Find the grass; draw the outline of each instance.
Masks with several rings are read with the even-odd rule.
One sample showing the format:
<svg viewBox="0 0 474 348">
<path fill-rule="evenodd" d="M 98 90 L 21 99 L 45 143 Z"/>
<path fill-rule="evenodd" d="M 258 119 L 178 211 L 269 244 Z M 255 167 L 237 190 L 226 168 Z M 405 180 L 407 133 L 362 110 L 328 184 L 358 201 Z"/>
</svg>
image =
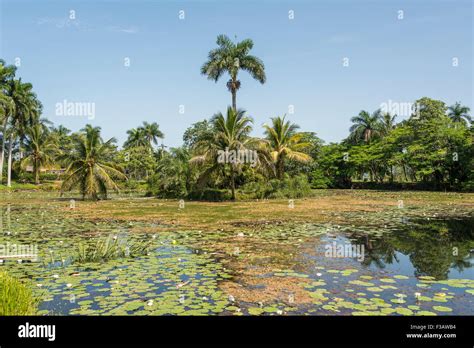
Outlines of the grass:
<svg viewBox="0 0 474 348">
<path fill-rule="evenodd" d="M 0 316 L 35 315 L 38 301 L 33 297 L 32 292 L 29 288 L 17 279 L 9 275 L 3 270 L 0 274 Z"/>
<path fill-rule="evenodd" d="M 82 243 L 78 245 L 78 249 L 74 261 L 81 263 L 96 262 L 103 262 L 119 258 L 133 258 L 142 255 L 146 255 L 149 251 L 151 242 L 135 242 L 128 245 L 117 238 L 108 237 L 104 239 L 99 239 L 96 244 L 93 245 Z"/>
<path fill-rule="evenodd" d="M 23 191 L 55 191 L 59 189 L 59 185 L 58 182 L 44 182 L 38 185 L 31 183 L 24 183 L 12 182 L 12 183 L 11 187 L 7 187 L 6 185 L 1 185 L 0 183 L 0 192 Z"/>
<path fill-rule="evenodd" d="M 380 212 L 398 209 L 399 200 L 403 200 L 404 209 L 407 213 L 421 211 L 432 214 L 439 213 L 446 214 L 471 210 L 474 206 L 474 194 L 464 193 L 422 192 L 394 192 L 359 190 L 322 190 L 315 192 L 315 197 L 294 200 L 294 208 L 289 208 L 289 200 L 284 199 L 243 201 L 233 202 L 200 202 L 186 201 L 184 209 L 179 209 L 179 200 L 139 199 L 111 200 L 94 203 L 90 202 L 77 202 L 76 209 L 70 212 L 75 217 L 91 219 L 111 219 L 131 221 L 148 221 L 167 226 L 195 229 L 223 228 L 231 229 L 241 226 L 251 226 L 281 222 L 328 222 L 337 223 L 339 219 L 344 220 L 341 214 L 352 213 L 360 213 L 361 218 L 365 213 Z"/>
<path fill-rule="evenodd" d="M 404 214 L 452 216 L 472 212 L 474 207 L 474 193 L 405 191 L 348 190 L 313 190 L 314 197 L 294 199 L 294 208 L 289 208 L 289 199 L 254 200 L 231 202 L 208 202 L 186 201 L 184 209 L 179 209 L 179 200 L 136 197 L 125 197 L 96 202 L 77 200 L 75 209 L 69 209 L 69 197 L 65 197 L 61 200 L 56 192 L 35 192 L 12 194 L 2 197 L 0 205 L 19 204 L 44 205 L 45 203 L 57 206 L 73 218 L 93 220 L 148 221 L 166 229 L 172 228 L 205 230 L 212 229 L 220 229 L 233 230 L 245 227 L 251 228 L 268 224 L 292 222 L 339 223 L 348 219 L 342 215 L 354 214 L 354 219 L 363 219 L 369 214 L 396 211 L 400 200 L 403 200 Z"/>
</svg>

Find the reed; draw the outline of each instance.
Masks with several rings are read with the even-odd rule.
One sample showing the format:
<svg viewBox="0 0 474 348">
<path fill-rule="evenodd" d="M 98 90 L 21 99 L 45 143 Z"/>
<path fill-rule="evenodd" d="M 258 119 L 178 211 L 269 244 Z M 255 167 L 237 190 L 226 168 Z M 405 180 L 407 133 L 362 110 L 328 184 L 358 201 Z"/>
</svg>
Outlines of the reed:
<svg viewBox="0 0 474 348">
<path fill-rule="evenodd" d="M 96 262 L 103 262 L 114 259 L 123 258 L 133 258 L 148 254 L 151 245 L 151 241 L 148 242 L 138 241 L 130 243 L 126 243 L 118 238 L 113 238 L 109 237 L 104 239 L 99 239 L 95 244 L 85 243 L 80 243 L 77 248 L 76 256 L 74 261 L 81 263 Z"/>
</svg>

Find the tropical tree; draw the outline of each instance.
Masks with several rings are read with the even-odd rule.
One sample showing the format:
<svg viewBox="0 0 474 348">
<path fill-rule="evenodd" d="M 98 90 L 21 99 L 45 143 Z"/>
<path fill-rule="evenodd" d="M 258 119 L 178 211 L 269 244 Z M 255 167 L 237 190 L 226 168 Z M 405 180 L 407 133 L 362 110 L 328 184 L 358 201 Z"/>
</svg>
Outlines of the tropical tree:
<svg viewBox="0 0 474 348">
<path fill-rule="evenodd" d="M 156 157 L 152 150 L 149 146 L 132 147 L 127 148 L 120 152 L 119 160 L 121 165 L 129 179 L 140 180 L 148 178 L 149 173 L 153 173 L 156 169 L 157 161 Z"/>
<path fill-rule="evenodd" d="M 231 163 L 219 163 L 218 159 L 220 151 L 233 151 L 244 150 L 250 147 L 256 143 L 255 139 L 249 137 L 252 127 L 253 119 L 245 115 L 245 111 L 241 109 L 235 111 L 232 107 L 228 107 L 226 116 L 219 112 L 210 119 L 215 131 L 213 138 L 202 140 L 196 144 L 196 155 L 191 158 L 190 162 L 196 164 L 203 164 L 207 165 L 207 169 L 203 171 L 199 179 L 201 183 L 205 182 L 212 173 L 220 170 L 224 167 L 228 167 L 230 171 L 229 177 L 231 189 L 231 199 L 235 201 L 235 177 L 241 166 L 237 161 L 228 161 Z"/>
<path fill-rule="evenodd" d="M 162 157 L 158 163 L 158 166 L 156 172 L 148 181 L 148 193 L 161 198 L 185 198 L 190 192 L 193 184 L 195 180 L 195 176 L 190 164 L 190 154 L 187 148 L 183 147 L 178 148 L 171 148 L 169 152 L 164 152 Z"/>
<path fill-rule="evenodd" d="M 2 138 L 2 142 L 0 151 L 0 183 L 2 182 L 4 162 L 5 156 L 7 136 L 7 129 L 9 120 L 11 116 L 15 110 L 15 105 L 11 97 L 7 93 L 9 86 L 15 75 L 16 67 L 11 65 L 6 65 L 5 61 L 0 59 L 0 115 Z"/>
<path fill-rule="evenodd" d="M 154 122 L 150 124 L 147 122 L 143 122 L 143 128 L 142 126 L 143 131 L 143 135 L 150 145 L 150 147 L 153 142 L 156 146 L 157 142 L 158 144 L 157 140 L 158 138 L 162 139 L 164 138 L 164 134 L 160 131 L 159 126 L 156 122 Z"/>
<path fill-rule="evenodd" d="M 41 123 L 36 123 L 36 124 L 28 128 L 26 132 L 27 137 L 26 144 L 27 156 L 22 161 L 22 165 L 23 169 L 27 165 L 32 165 L 35 179 L 35 184 L 40 184 L 40 172 L 41 168 L 53 163 L 53 154 L 57 147 L 53 139 L 45 130 L 45 129 Z"/>
<path fill-rule="evenodd" d="M 305 135 L 302 133 L 297 133 L 298 125 L 285 120 L 286 115 L 282 117 L 271 118 L 272 124 L 271 126 L 265 124 L 264 126 L 268 152 L 269 152 L 274 163 L 276 175 L 278 179 L 282 179 L 284 174 L 284 168 L 285 160 L 288 159 L 300 162 L 309 162 L 312 157 L 303 151 L 311 145 L 309 142 L 302 141 Z"/>
<path fill-rule="evenodd" d="M 124 148 L 141 147 L 152 147 L 152 143 L 157 144 L 157 139 L 159 138 L 164 139 L 164 134 L 160 131 L 159 126 L 156 122 L 153 123 L 143 122 L 143 126 L 131 129 L 127 131 L 128 137 L 124 144 Z"/>
<path fill-rule="evenodd" d="M 366 143 L 368 143 L 376 136 L 380 135 L 380 124 L 381 110 L 377 110 L 371 114 L 363 109 L 358 115 L 351 118 L 351 122 L 354 124 L 350 128 L 350 134 L 349 138 L 353 143 L 358 143 L 362 140 Z"/>
<path fill-rule="evenodd" d="M 200 121 L 193 124 L 187 128 L 183 135 L 183 141 L 184 147 L 190 149 L 194 148 L 197 143 L 201 142 L 205 139 L 211 139 L 214 135 L 212 124 L 207 120 Z"/>
<path fill-rule="evenodd" d="M 4 136 L 8 136 L 8 156 L 7 179 L 7 186 L 11 187 L 11 181 L 12 159 L 14 142 L 19 137 L 21 141 L 24 139 L 26 130 L 27 128 L 35 123 L 40 121 L 41 103 L 37 100 L 36 95 L 32 90 L 32 85 L 29 83 L 23 83 L 20 78 L 19 80 L 11 80 L 7 88 L 7 94 L 12 100 L 14 104 L 14 112 L 9 122 L 10 128 L 5 131 Z"/>
<path fill-rule="evenodd" d="M 466 125 L 468 126 L 472 121 L 472 119 L 470 115 L 470 108 L 466 106 L 462 106 L 460 102 L 456 102 L 455 104 L 449 107 L 448 108 L 448 114 L 449 118 L 454 122 L 467 124 Z"/>
<path fill-rule="evenodd" d="M 262 84 L 265 83 L 266 79 L 264 64 L 258 57 L 248 54 L 253 47 L 253 41 L 250 39 L 246 39 L 240 42 L 234 43 L 225 35 L 219 35 L 216 42 L 218 47 L 210 51 L 208 55 L 208 59 L 201 68 L 201 73 L 206 76 L 211 80 L 217 82 L 224 73 L 228 73 L 230 77 L 227 83 L 227 87 L 232 95 L 232 108 L 237 112 L 236 99 L 236 95 L 242 83 L 238 79 L 238 74 L 240 70 L 247 71 L 251 76 Z"/>
<path fill-rule="evenodd" d="M 127 179 L 123 173 L 122 169 L 111 161 L 113 149 L 114 137 L 105 142 L 102 139 L 100 135 L 100 128 L 88 125 L 81 134 L 79 134 L 73 138 L 74 146 L 74 150 L 67 156 L 69 164 L 66 172 L 66 176 L 61 188 L 61 193 L 71 190 L 75 188 L 79 188 L 83 198 L 89 197 L 95 200 L 102 198 L 107 198 L 107 191 L 110 189 L 120 191 L 114 179 Z"/>
<path fill-rule="evenodd" d="M 379 131 L 381 136 L 386 136 L 394 129 L 396 125 L 395 120 L 397 116 L 398 115 L 391 115 L 390 113 L 386 112 L 381 115 L 379 121 Z"/>
<path fill-rule="evenodd" d="M 137 128 L 133 128 L 127 131 L 128 137 L 124 144 L 124 148 L 140 147 L 144 147 L 148 145 L 149 144 L 146 138 L 144 133 L 143 128 L 139 127 Z"/>
</svg>

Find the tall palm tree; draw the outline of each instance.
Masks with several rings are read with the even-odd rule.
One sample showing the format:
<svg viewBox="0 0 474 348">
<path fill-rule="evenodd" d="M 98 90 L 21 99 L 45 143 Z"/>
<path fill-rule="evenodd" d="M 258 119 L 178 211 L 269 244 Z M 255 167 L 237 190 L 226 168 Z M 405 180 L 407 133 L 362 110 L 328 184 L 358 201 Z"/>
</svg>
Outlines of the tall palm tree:
<svg viewBox="0 0 474 348">
<path fill-rule="evenodd" d="M 310 146 L 310 143 L 304 142 L 302 140 L 303 134 L 297 133 L 298 125 L 285 120 L 286 116 L 271 118 L 272 124 L 271 126 L 266 124 L 263 126 L 265 130 L 266 141 L 268 145 L 268 151 L 273 161 L 277 178 L 282 180 L 284 173 L 284 165 L 286 158 L 300 162 L 307 162 L 311 160 L 311 156 L 301 151 Z"/>
<path fill-rule="evenodd" d="M 7 134 L 7 129 L 9 120 L 14 111 L 15 105 L 12 100 L 7 94 L 7 90 L 9 86 L 15 75 L 16 67 L 11 65 L 6 65 L 5 61 L 0 59 L 0 93 L 1 97 L 0 108 L 1 112 L 0 117 L 2 129 L 1 128 L 2 136 L 2 143 L 0 151 L 0 183 L 2 183 L 3 171 L 5 155 L 6 148 Z"/>
<path fill-rule="evenodd" d="M 7 180 L 7 186 L 11 187 L 12 154 L 13 146 L 17 138 L 24 139 L 26 129 L 30 126 L 39 121 L 41 110 L 41 103 L 37 100 L 36 95 L 32 90 L 33 86 L 29 83 L 23 83 L 20 78 L 17 80 L 12 80 L 7 87 L 7 94 L 12 100 L 15 106 L 14 111 L 10 119 L 10 129 L 5 131 L 8 137 L 8 157 Z"/>
<path fill-rule="evenodd" d="M 149 146 L 150 143 L 147 138 L 143 128 L 139 127 L 137 128 L 133 128 L 127 131 L 128 137 L 124 144 L 124 148 L 140 147 L 144 147 Z"/>
<path fill-rule="evenodd" d="M 394 129 L 396 125 L 395 120 L 397 116 L 397 115 L 392 116 L 390 113 L 386 112 L 381 115 L 379 121 L 379 130 L 381 135 L 384 136 L 388 135 L 390 131 Z"/>
<path fill-rule="evenodd" d="M 245 111 L 241 109 L 235 110 L 229 106 L 225 117 L 220 111 L 211 118 L 211 123 L 214 128 L 214 137 L 205 140 L 196 144 L 196 155 L 189 161 L 192 163 L 207 164 L 207 169 L 202 173 L 199 181 L 202 182 L 212 173 L 221 170 L 222 166 L 230 168 L 231 199 L 235 201 L 235 176 L 241 165 L 237 163 L 218 163 L 218 157 L 219 151 L 243 150 L 251 146 L 255 143 L 255 139 L 249 137 L 252 127 L 253 119 L 245 115 Z"/>
<path fill-rule="evenodd" d="M 147 122 L 143 122 L 143 128 L 142 126 L 144 136 L 150 145 L 150 147 L 153 142 L 156 146 L 158 143 L 158 138 L 163 140 L 164 136 L 164 135 L 159 128 L 159 125 L 155 122 L 154 122 L 150 124 Z"/>
<path fill-rule="evenodd" d="M 466 106 L 462 106 L 460 102 L 456 102 L 456 103 L 448 108 L 448 115 L 451 119 L 453 122 L 462 123 L 468 125 L 468 123 L 472 123 L 472 119 L 470 115 L 470 108 Z"/>
<path fill-rule="evenodd" d="M 35 178 L 35 184 L 40 184 L 40 172 L 41 168 L 54 162 L 52 156 L 57 147 L 54 139 L 50 136 L 41 123 L 36 123 L 36 124 L 28 128 L 26 132 L 27 137 L 26 146 L 28 156 L 22 160 L 22 167 L 28 165 L 32 165 Z"/>
<path fill-rule="evenodd" d="M 120 167 L 109 161 L 112 149 L 112 145 L 115 141 L 114 137 L 104 142 L 100 136 L 100 128 L 94 128 L 87 125 L 83 132 L 74 138 L 74 150 L 67 156 L 69 164 L 66 172 L 66 176 L 61 188 L 61 193 L 72 190 L 78 186 L 83 198 L 89 197 L 95 200 L 102 198 L 107 198 L 107 190 L 112 189 L 119 192 L 119 188 L 113 179 L 127 179 Z"/>
<path fill-rule="evenodd" d="M 201 73 L 206 76 L 211 80 L 217 82 L 224 73 L 227 73 L 231 76 L 227 83 L 227 87 L 232 95 L 232 108 L 237 112 L 236 99 L 236 94 L 241 84 L 237 77 L 240 70 L 247 71 L 251 76 L 262 84 L 266 81 L 265 71 L 263 62 L 258 58 L 248 53 L 253 47 L 253 42 L 250 38 L 237 43 L 232 42 L 226 35 L 219 35 L 216 42 L 219 48 L 211 50 L 208 55 L 208 59 L 201 68 Z"/>
<path fill-rule="evenodd" d="M 380 135 L 380 119 L 381 111 L 380 109 L 371 114 L 369 112 L 362 110 L 358 115 L 351 118 L 351 122 L 354 124 L 350 128 L 351 133 L 349 137 L 353 142 L 357 143 L 362 140 L 367 143 L 368 143 L 376 136 Z"/>
</svg>

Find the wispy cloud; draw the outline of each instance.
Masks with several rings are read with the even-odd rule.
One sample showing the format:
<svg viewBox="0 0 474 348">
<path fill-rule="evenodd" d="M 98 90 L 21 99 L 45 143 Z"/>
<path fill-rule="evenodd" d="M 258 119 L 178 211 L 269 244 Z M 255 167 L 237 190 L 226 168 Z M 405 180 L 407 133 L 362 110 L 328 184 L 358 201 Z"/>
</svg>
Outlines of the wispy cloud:
<svg viewBox="0 0 474 348">
<path fill-rule="evenodd" d="M 135 26 L 124 27 L 114 26 L 110 26 L 106 29 L 112 32 L 122 33 L 131 34 L 135 34 L 139 32 L 139 28 Z"/>
</svg>

